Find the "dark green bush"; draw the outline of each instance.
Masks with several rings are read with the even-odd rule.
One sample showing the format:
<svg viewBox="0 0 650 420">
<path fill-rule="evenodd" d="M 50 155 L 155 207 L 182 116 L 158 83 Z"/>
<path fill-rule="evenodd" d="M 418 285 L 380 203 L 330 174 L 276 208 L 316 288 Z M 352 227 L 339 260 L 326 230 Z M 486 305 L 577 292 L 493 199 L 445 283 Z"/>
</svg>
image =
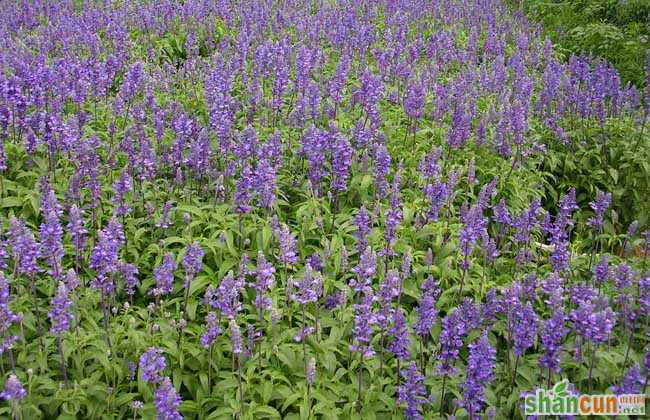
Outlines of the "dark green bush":
<svg viewBox="0 0 650 420">
<path fill-rule="evenodd" d="M 620 73 L 623 81 L 633 83 L 638 87 L 644 86 L 644 63 L 650 47 L 650 1 L 644 0 L 584 0 L 564 1 L 530 0 L 525 2 L 526 10 L 531 18 L 541 23 L 546 35 L 550 37 L 557 46 L 557 50 L 568 56 L 572 53 L 590 53 L 603 58 L 614 64 Z"/>
</svg>

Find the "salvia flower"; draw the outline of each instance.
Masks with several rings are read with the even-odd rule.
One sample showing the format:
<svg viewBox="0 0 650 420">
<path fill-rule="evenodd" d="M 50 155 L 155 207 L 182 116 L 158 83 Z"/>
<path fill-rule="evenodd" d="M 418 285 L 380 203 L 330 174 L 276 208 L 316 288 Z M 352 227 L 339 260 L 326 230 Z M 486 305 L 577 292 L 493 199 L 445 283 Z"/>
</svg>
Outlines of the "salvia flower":
<svg viewBox="0 0 650 420">
<path fill-rule="evenodd" d="M 519 244 L 526 243 L 530 240 L 530 234 L 538 224 L 537 216 L 541 207 L 539 198 L 535 198 L 530 204 L 528 208 L 514 218 L 512 225 L 516 230 L 516 231 L 513 237 L 514 241 Z"/>
<path fill-rule="evenodd" d="M 352 148 L 348 139 L 341 134 L 336 134 L 335 139 L 332 145 L 331 156 L 332 154 L 332 173 L 331 190 L 337 192 L 342 192 L 347 190 L 347 181 L 352 161 Z"/>
<path fill-rule="evenodd" d="M 420 406 L 427 403 L 427 392 L 424 383 L 424 376 L 418 372 L 415 362 L 411 362 L 407 367 L 401 370 L 400 374 L 404 380 L 398 387 L 398 392 L 397 404 L 407 404 L 403 415 L 408 419 L 421 419 L 422 417 L 419 410 Z"/>
<path fill-rule="evenodd" d="M 506 203 L 502 198 L 493 209 L 494 213 L 493 217 L 496 222 L 504 226 L 510 226 L 512 222 L 511 216 Z"/>
<path fill-rule="evenodd" d="M 164 229 L 168 228 L 172 223 L 171 220 L 171 212 L 173 204 L 171 201 L 166 201 L 163 207 L 160 219 L 160 221 L 155 225 Z"/>
<path fill-rule="evenodd" d="M 300 328 L 299 332 L 293 337 L 294 341 L 298 342 L 302 342 L 304 340 L 312 334 L 315 333 L 316 329 L 313 326 L 305 325 L 304 326 Z"/>
<path fill-rule="evenodd" d="M 135 289 L 139 283 L 137 276 L 139 272 L 137 267 L 131 263 L 125 263 L 121 262 L 119 265 L 119 272 L 123 279 L 124 283 L 125 293 L 130 296 L 134 295 Z"/>
<path fill-rule="evenodd" d="M 243 283 L 239 278 L 235 277 L 232 272 L 229 272 L 222 280 L 217 289 L 210 285 L 205 292 L 205 304 L 221 311 L 222 314 L 229 319 L 234 319 L 236 315 L 241 309 L 240 294 L 243 287 Z"/>
<path fill-rule="evenodd" d="M 98 237 L 97 242 L 91 253 L 89 264 L 90 268 L 94 269 L 97 274 L 96 278 L 91 281 L 91 287 L 102 290 L 103 293 L 108 294 L 112 293 L 115 287 L 111 275 L 115 273 L 119 268 L 119 254 L 121 246 L 124 244 L 125 240 L 124 234 L 121 226 L 115 218 L 111 218 L 107 226 L 102 230 L 98 232 Z"/>
<path fill-rule="evenodd" d="M 256 295 L 254 303 L 260 312 L 270 309 L 272 304 L 272 300 L 267 294 L 267 293 L 273 285 L 275 280 L 274 274 L 275 269 L 271 263 L 267 261 L 263 252 L 259 250 L 257 259 L 256 276 L 256 283 L 252 285 L 256 291 Z"/>
<path fill-rule="evenodd" d="M 588 203 L 594 212 L 594 216 L 588 219 L 587 224 L 598 230 L 602 228 L 604 220 L 604 216 L 611 204 L 612 194 L 600 191 L 597 191 L 597 195 L 595 201 Z"/>
<path fill-rule="evenodd" d="M 377 322 L 376 317 L 372 310 L 373 295 L 368 290 L 360 304 L 354 304 L 353 307 L 355 313 L 352 334 L 355 343 L 350 346 L 351 351 L 359 352 L 365 357 L 363 358 L 371 357 L 375 354 L 371 344 L 373 332 L 373 327 Z"/>
<path fill-rule="evenodd" d="M 177 266 L 173 253 L 167 253 L 164 258 L 162 264 L 154 269 L 154 278 L 156 282 L 156 287 L 150 293 L 155 296 L 160 296 L 169 294 L 173 291 L 174 273 L 177 267 Z"/>
<path fill-rule="evenodd" d="M 190 244 L 186 247 L 185 255 L 182 260 L 182 264 L 185 270 L 187 279 L 191 280 L 197 274 L 201 271 L 202 267 L 202 260 L 205 253 L 199 243 L 195 241 Z M 186 283 L 186 288 L 189 285 Z"/>
<path fill-rule="evenodd" d="M 494 378 L 494 371 L 496 360 L 496 351 L 490 344 L 485 332 L 477 341 L 469 345 L 469 353 L 468 364 L 466 370 L 466 378 L 460 387 L 463 391 L 463 398 L 460 404 L 463 407 L 472 415 L 476 414 L 480 411 L 484 401 L 484 388 L 490 384 Z"/>
<path fill-rule="evenodd" d="M 50 268 L 49 272 L 55 279 L 59 280 L 63 274 L 61 262 L 64 254 L 63 244 L 62 240 L 63 236 L 63 229 L 60 222 L 61 208 L 53 190 L 47 184 L 44 188 L 42 203 L 41 207 L 44 220 L 39 229 L 39 234 L 41 243 L 40 256 L 46 258 Z"/>
<path fill-rule="evenodd" d="M 639 280 L 639 305 L 640 315 L 645 317 L 650 316 L 650 275 Z"/>
<path fill-rule="evenodd" d="M 26 395 L 26 391 L 17 376 L 11 373 L 6 381 L 4 389 L 0 394 L 0 397 L 7 401 L 19 401 L 23 399 Z"/>
<path fill-rule="evenodd" d="M 442 327 L 439 338 L 441 348 L 439 356 L 439 364 L 436 371 L 440 375 L 450 375 L 456 372 L 454 365 L 459 356 L 460 349 L 463 347 L 463 338 L 465 334 L 465 323 L 459 310 L 456 310 L 442 319 Z"/>
<path fill-rule="evenodd" d="M 36 261 L 40 256 L 40 249 L 39 245 L 35 240 L 31 231 L 27 229 L 24 223 L 12 216 L 9 221 L 10 225 L 9 234 L 13 250 L 13 256 L 16 266 L 16 272 L 19 274 L 24 274 L 30 277 L 41 271 Z"/>
<path fill-rule="evenodd" d="M 596 265 L 594 269 L 594 280 L 597 285 L 602 285 L 608 281 L 609 277 L 609 265 L 607 256 L 604 254 Z"/>
<path fill-rule="evenodd" d="M 0 354 L 4 353 L 6 349 L 10 348 L 13 343 L 18 339 L 18 337 L 10 335 L 9 330 L 11 326 L 21 321 L 22 317 L 13 313 L 9 307 L 10 297 L 10 290 L 9 285 L 3 273 L 0 271 L 0 337 L 2 337 L 0 343 Z"/>
<path fill-rule="evenodd" d="M 599 311 L 591 301 L 586 302 L 581 302 L 577 308 L 570 314 L 570 318 L 574 326 L 576 333 L 585 340 L 589 340 L 596 344 L 605 342 L 611 335 L 615 322 L 616 316 L 612 309 L 608 307 Z"/>
<path fill-rule="evenodd" d="M 128 368 L 129 374 L 128 372 L 127 378 L 129 381 L 133 381 L 135 378 L 137 370 L 137 365 L 135 362 L 131 361 L 129 361 L 127 366 Z"/>
<path fill-rule="evenodd" d="M 316 302 L 322 293 L 322 275 L 317 271 L 313 270 L 310 264 L 305 265 L 305 272 L 301 280 L 297 282 L 294 281 L 294 293 L 291 295 L 291 299 L 302 305 L 306 305 L 311 302 Z"/>
<path fill-rule="evenodd" d="M 324 306 L 327 310 L 332 310 L 343 305 L 345 301 L 345 291 L 338 290 L 331 293 L 325 297 Z"/>
<path fill-rule="evenodd" d="M 408 86 L 404 100 L 404 106 L 405 112 L 409 117 L 415 119 L 423 117 L 425 98 L 426 93 L 422 84 L 418 82 L 414 82 Z"/>
<path fill-rule="evenodd" d="M 296 264 L 298 259 L 297 257 L 296 244 L 296 240 L 294 236 L 289 229 L 288 225 L 283 225 L 275 229 L 275 233 L 279 243 L 280 253 L 278 256 L 278 260 L 285 265 Z"/>
<path fill-rule="evenodd" d="M 503 313 L 502 300 L 498 295 L 496 289 L 492 288 L 486 293 L 486 301 L 480 307 L 481 319 L 483 324 L 489 326 L 496 320 L 497 314 Z"/>
<path fill-rule="evenodd" d="M 443 182 L 436 182 L 431 184 L 427 184 L 424 189 L 424 193 L 428 199 L 429 205 L 429 209 L 427 215 L 428 220 L 433 221 L 439 220 L 438 219 L 440 211 L 444 205 L 445 201 L 448 197 L 447 188 L 447 184 Z"/>
<path fill-rule="evenodd" d="M 237 355 L 243 353 L 242 337 L 240 328 L 234 319 L 231 319 L 229 325 L 230 335 L 232 348 L 232 352 Z"/>
<path fill-rule="evenodd" d="M 162 372 L 166 366 L 166 361 L 161 348 L 151 347 L 139 357 L 139 365 L 143 378 L 146 382 L 153 383 L 159 383 L 162 379 Z"/>
<path fill-rule="evenodd" d="M 381 256 L 385 255 L 396 256 L 397 254 L 392 250 L 392 246 L 396 238 L 396 230 L 402 219 L 402 214 L 400 200 L 400 171 L 398 171 L 393 180 L 391 191 L 390 205 L 385 217 L 385 229 L 384 236 L 386 244 L 384 249 L 380 254 Z"/>
<path fill-rule="evenodd" d="M 171 381 L 168 377 L 165 377 L 155 391 L 154 400 L 154 405 L 157 411 L 157 420 L 182 420 L 183 416 L 179 413 L 178 409 L 182 401 L 182 399 L 175 389 Z"/>
<path fill-rule="evenodd" d="M 363 254 L 361 254 L 358 265 L 351 270 L 358 276 L 350 280 L 350 287 L 355 291 L 359 293 L 369 286 L 371 283 L 376 271 L 376 255 L 369 246 L 367 247 Z"/>
<path fill-rule="evenodd" d="M 205 319 L 207 327 L 207 331 L 203 334 L 202 334 L 200 339 L 201 345 L 205 348 L 209 348 L 210 346 L 216 339 L 221 333 L 221 329 L 218 318 L 215 312 L 209 312 Z"/>
<path fill-rule="evenodd" d="M 512 336 L 514 344 L 513 353 L 518 356 L 522 355 L 526 349 L 530 348 L 534 343 L 535 338 L 537 334 L 538 324 L 538 318 L 529 301 L 526 306 L 519 304 L 517 304 L 512 312 Z"/>
<path fill-rule="evenodd" d="M 379 325 L 382 329 L 386 328 L 390 319 L 392 311 L 392 301 L 399 296 L 400 290 L 400 284 L 401 280 L 397 270 L 389 270 L 386 274 L 380 286 L 380 289 L 377 297 L 379 302 L 380 307 L 376 317 Z"/>
<path fill-rule="evenodd" d="M 619 291 L 623 291 L 631 287 L 633 283 L 634 275 L 633 269 L 627 264 L 619 264 L 613 276 L 615 286 Z"/>
<path fill-rule="evenodd" d="M 127 194 L 132 191 L 132 185 L 131 178 L 126 170 L 123 170 L 120 175 L 118 179 L 113 183 L 113 194 L 112 202 L 115 207 L 114 214 L 116 216 L 122 216 L 130 212 L 130 209 L 126 197 Z"/>
<path fill-rule="evenodd" d="M 487 224 L 487 218 L 483 216 L 482 209 L 478 206 L 474 206 L 463 215 L 463 225 L 459 233 L 460 246 L 463 257 L 463 260 L 460 265 L 463 270 L 467 270 L 469 267 L 469 257 L 474 246 L 486 228 Z"/>
<path fill-rule="evenodd" d="M 60 282 L 56 293 L 50 302 L 51 308 L 48 314 L 52 324 L 50 332 L 54 334 L 60 334 L 69 330 L 74 317 L 70 309 L 72 302 L 70 298 L 68 289 L 65 283 Z"/>
<path fill-rule="evenodd" d="M 7 245 L 6 241 L 2 240 L 2 232 L 0 228 L 0 270 L 4 270 L 8 268 L 7 260 L 9 259 L 9 253 L 7 250 Z"/>
<path fill-rule="evenodd" d="M 403 310 L 400 308 L 393 312 L 392 327 L 388 330 L 388 334 L 392 337 L 392 341 L 388 346 L 388 350 L 398 358 L 404 360 L 408 359 L 410 355 L 409 349 L 410 345 L 408 326 Z"/>
<path fill-rule="evenodd" d="M 474 303 L 473 299 L 466 297 L 463 301 L 458 307 L 458 309 L 462 315 L 462 319 L 465 324 L 465 328 L 466 334 L 472 330 L 479 328 L 482 320 L 481 313 L 479 305 Z"/>
<path fill-rule="evenodd" d="M 323 268 L 323 264 L 322 259 L 319 253 L 318 252 L 314 252 L 305 259 L 306 260 L 306 264 L 309 264 L 313 269 L 317 271 L 322 272 Z"/>
<path fill-rule="evenodd" d="M 360 252 L 365 251 L 368 245 L 367 236 L 370 232 L 372 228 L 370 219 L 369 215 L 364 206 L 362 206 L 355 217 L 354 223 L 357 228 L 356 232 L 354 234 L 357 240 L 356 248 Z"/>
<path fill-rule="evenodd" d="M 382 199 L 385 195 L 389 185 L 387 179 L 391 166 L 391 156 L 384 144 L 380 144 L 375 147 L 375 153 L 374 157 L 375 163 L 374 167 L 376 196 Z"/>
<path fill-rule="evenodd" d="M 558 310 L 557 309 L 552 317 L 544 322 L 540 332 L 540 340 L 544 353 L 540 356 L 539 361 L 540 366 L 553 372 L 560 372 L 560 360 L 562 348 L 562 343 L 569 330 L 565 325 L 566 319 L 567 318 L 562 309 Z"/>
<path fill-rule="evenodd" d="M 617 395 L 626 394 L 640 394 L 643 390 L 646 378 L 642 376 L 640 367 L 638 363 L 630 368 L 622 379 L 620 384 L 612 387 L 612 391 Z"/>
<path fill-rule="evenodd" d="M 316 375 L 316 362 L 314 358 L 313 357 L 308 360 L 306 375 L 307 382 L 311 387 L 315 383 Z"/>
</svg>

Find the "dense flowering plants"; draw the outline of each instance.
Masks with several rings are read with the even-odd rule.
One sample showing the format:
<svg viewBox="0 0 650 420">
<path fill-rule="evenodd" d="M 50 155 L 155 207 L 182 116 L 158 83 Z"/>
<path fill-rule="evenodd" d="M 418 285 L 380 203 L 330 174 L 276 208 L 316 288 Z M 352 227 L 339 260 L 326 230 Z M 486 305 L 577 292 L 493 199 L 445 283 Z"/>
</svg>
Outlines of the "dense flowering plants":
<svg viewBox="0 0 650 420">
<path fill-rule="evenodd" d="M 562 59 L 534 24 L 500 0 L 286 0 L 0 1 L 0 283 L 0 417 L 20 419 L 78 418 L 241 419 L 280 418 L 522 418 L 521 396 L 568 378 L 576 392 L 643 392 L 648 388 L 650 292 L 649 249 L 650 95 L 622 82 L 610 64 L 583 55 Z"/>
</svg>

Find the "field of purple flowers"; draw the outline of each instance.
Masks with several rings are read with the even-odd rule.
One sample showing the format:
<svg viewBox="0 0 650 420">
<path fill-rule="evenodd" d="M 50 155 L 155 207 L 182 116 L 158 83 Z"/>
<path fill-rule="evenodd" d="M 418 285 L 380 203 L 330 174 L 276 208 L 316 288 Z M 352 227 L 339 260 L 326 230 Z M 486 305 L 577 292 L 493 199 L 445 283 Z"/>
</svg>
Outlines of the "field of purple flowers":
<svg viewBox="0 0 650 420">
<path fill-rule="evenodd" d="M 571 393 L 646 393 L 649 368 L 650 274 L 647 255 L 650 244 L 650 93 L 622 83 L 616 70 L 606 62 L 583 56 L 559 57 L 536 25 L 503 0 L 162 0 L 26 0 L 0 2 L 0 291 L 0 417 L 18 419 L 252 419 L 523 418 L 522 396 L 568 378 Z"/>
</svg>

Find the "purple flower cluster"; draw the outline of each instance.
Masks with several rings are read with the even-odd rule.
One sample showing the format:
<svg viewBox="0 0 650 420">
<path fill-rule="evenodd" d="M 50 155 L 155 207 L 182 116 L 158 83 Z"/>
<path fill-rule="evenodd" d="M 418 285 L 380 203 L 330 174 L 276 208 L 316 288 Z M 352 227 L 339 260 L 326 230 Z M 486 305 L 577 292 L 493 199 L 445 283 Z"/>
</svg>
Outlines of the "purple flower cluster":
<svg viewBox="0 0 650 420">
<path fill-rule="evenodd" d="M 54 334 L 60 334 L 69 330 L 74 319 L 74 316 L 69 308 L 73 305 L 72 304 L 68 287 L 65 283 L 60 282 L 55 295 L 50 302 L 51 306 L 51 310 L 47 312 L 52 324 L 50 332 Z"/>
<path fill-rule="evenodd" d="M 585 340 L 589 340 L 595 344 L 599 344 L 607 341 L 611 334 L 616 320 L 616 315 L 612 309 L 608 307 L 604 309 L 599 309 L 593 302 L 587 301 L 580 303 L 578 307 L 570 314 L 570 318 L 574 326 L 576 333 Z"/>
<path fill-rule="evenodd" d="M 10 298 L 10 287 L 3 273 L 0 271 L 0 337 L 2 337 L 0 343 L 0 354 L 2 354 L 13 345 L 13 343 L 19 338 L 16 336 L 11 334 L 10 329 L 14 324 L 18 323 L 22 320 L 21 316 L 17 315 L 9 308 Z"/>
<path fill-rule="evenodd" d="M 376 255 L 369 246 L 360 256 L 358 265 L 352 269 L 352 272 L 356 274 L 356 277 L 350 280 L 349 285 L 355 292 L 360 293 L 364 292 L 369 287 L 376 272 Z"/>
<path fill-rule="evenodd" d="M 194 277 L 202 270 L 202 260 L 205 253 L 201 245 L 197 242 L 193 242 L 186 247 L 185 255 L 182 259 L 182 264 L 186 274 L 186 279 L 185 288 L 189 287 L 189 284 Z"/>
<path fill-rule="evenodd" d="M 229 272 L 222 280 L 217 289 L 215 289 L 211 284 L 206 290 L 204 300 L 206 305 L 210 306 L 220 311 L 227 319 L 234 319 L 239 311 L 241 310 L 240 292 L 243 287 L 243 282 L 238 278 L 234 277 L 233 273 Z"/>
<path fill-rule="evenodd" d="M 177 266 L 174 255 L 171 253 L 167 253 L 164 257 L 162 263 L 154 269 L 154 278 L 156 283 L 156 287 L 152 289 L 150 293 L 155 296 L 161 296 L 170 294 L 173 290 L 174 272 L 176 270 Z"/>
<path fill-rule="evenodd" d="M 201 335 L 200 342 L 203 347 L 208 348 L 213 344 L 217 337 L 221 334 L 222 330 L 219 324 L 219 320 L 215 312 L 210 312 L 205 316 L 205 321 L 207 325 L 207 331 Z"/>
<path fill-rule="evenodd" d="M 422 285 L 422 295 L 417 309 L 418 317 L 415 323 L 414 328 L 417 335 L 423 338 L 429 337 L 431 329 L 437 318 L 436 300 L 439 293 L 438 283 L 430 276 Z"/>
<path fill-rule="evenodd" d="M 374 298 L 371 293 L 366 293 L 362 298 L 361 303 L 352 305 L 354 312 L 354 324 L 352 332 L 352 336 L 355 343 L 349 346 L 351 351 L 358 352 L 365 358 L 372 357 L 375 353 L 371 343 L 373 332 L 373 327 L 377 322 L 376 316 L 373 312 L 373 302 Z"/>
<path fill-rule="evenodd" d="M 609 208 L 611 204 L 612 197 L 611 193 L 597 191 L 596 200 L 589 203 L 590 206 L 594 212 L 594 216 L 589 219 L 587 223 L 595 229 L 598 230 L 602 229 L 604 221 L 604 217 L 606 212 Z"/>
<path fill-rule="evenodd" d="M 533 345 L 538 329 L 538 318 L 530 302 L 524 306 L 520 304 L 517 304 L 511 313 L 511 318 L 510 322 L 512 327 L 512 336 L 514 345 L 513 350 L 514 354 L 518 356 L 522 355 L 525 351 Z"/>
<path fill-rule="evenodd" d="M 466 328 L 465 323 L 459 310 L 455 311 L 443 318 L 439 339 L 440 345 L 439 364 L 437 367 L 437 374 L 445 376 L 453 375 L 457 370 L 454 366 L 459 356 L 460 351 L 464 344 L 463 340 L 466 333 Z"/>
<path fill-rule="evenodd" d="M 322 276 L 318 271 L 314 271 L 308 263 L 305 267 L 305 273 L 300 281 L 294 282 L 294 286 L 293 288 L 294 292 L 291 296 L 292 300 L 302 305 L 306 305 L 312 302 L 316 302 L 322 294 Z"/>
<path fill-rule="evenodd" d="M 29 277 L 33 277 L 37 273 L 41 271 L 36 261 L 40 256 L 40 247 L 34 239 L 32 232 L 26 228 L 25 223 L 12 216 L 9 220 L 10 227 L 9 232 L 9 236 L 13 251 L 13 258 L 16 265 L 16 272 L 19 274 L 24 274 Z"/>
<path fill-rule="evenodd" d="M 124 233 L 121 226 L 114 217 L 109 222 L 105 229 L 98 232 L 97 240 L 90 257 L 89 266 L 96 271 L 96 276 L 91 282 L 91 287 L 98 289 L 107 295 L 113 293 L 115 286 L 112 276 L 119 269 L 119 254 L 121 247 L 125 241 Z"/>
<path fill-rule="evenodd" d="M 139 365 L 143 379 L 147 382 L 155 384 L 162 380 L 162 373 L 166 366 L 166 361 L 161 348 L 151 347 L 139 357 Z"/>
<path fill-rule="evenodd" d="M 463 391 L 463 399 L 460 405 L 473 415 L 477 414 L 480 411 L 484 401 L 484 388 L 490 384 L 494 378 L 494 372 L 496 360 L 496 351 L 490 344 L 488 340 L 487 334 L 484 333 L 477 341 L 469 345 L 469 356 L 466 371 L 466 378 L 461 387 Z"/>
<path fill-rule="evenodd" d="M 544 352 L 539 359 L 539 365 L 543 368 L 553 372 L 560 372 L 560 362 L 562 347 L 562 343 L 569 330 L 565 325 L 567 318 L 562 309 L 558 309 L 551 318 L 544 322 L 540 332 L 540 341 Z"/>
<path fill-rule="evenodd" d="M 62 214 L 62 210 L 53 190 L 49 186 L 45 181 L 43 188 L 41 208 L 44 220 L 39 229 L 40 242 L 40 257 L 46 258 L 50 267 L 49 274 L 53 276 L 55 279 L 60 280 L 63 274 L 61 263 L 64 253 L 62 238 L 63 238 L 63 229 L 60 220 Z"/>
<path fill-rule="evenodd" d="M 122 216 L 130 212 L 131 209 L 129 208 L 126 196 L 128 193 L 132 191 L 132 185 L 131 178 L 126 171 L 122 171 L 119 177 L 113 184 L 113 189 L 114 195 L 112 199 L 113 205 L 115 206 L 114 215 L 118 217 Z"/>
<path fill-rule="evenodd" d="M 7 401 L 20 401 L 25 397 L 27 393 L 22 384 L 15 374 L 10 374 L 4 385 L 4 390 L 0 394 L 0 398 L 1 398 Z"/>
<path fill-rule="evenodd" d="M 278 222 L 278 226 L 274 230 L 279 243 L 280 253 L 277 260 L 286 265 L 292 264 L 296 264 L 298 260 L 296 248 L 296 240 L 286 224 L 280 226 Z"/>
<path fill-rule="evenodd" d="M 648 379 L 642 375 L 641 370 L 639 364 L 636 364 L 630 368 L 622 379 L 620 383 L 612 388 L 612 390 L 616 395 L 627 394 L 640 394 L 644 389 L 645 381 Z"/>
<path fill-rule="evenodd" d="M 410 353 L 409 349 L 410 345 L 408 325 L 404 313 L 402 309 L 398 309 L 393 312 L 392 325 L 390 329 L 389 327 L 388 334 L 392 337 L 392 341 L 388 346 L 388 350 L 395 355 L 398 359 L 406 360 L 410 357 Z"/>
<path fill-rule="evenodd" d="M 154 397 L 154 405 L 157 411 L 157 420 L 182 420 L 183 417 L 178 410 L 181 403 L 182 399 L 174 387 L 170 379 L 165 377 L 156 389 Z"/>
<path fill-rule="evenodd" d="M 272 304 L 272 300 L 267 294 L 275 281 L 274 272 L 275 274 L 275 269 L 272 264 L 267 261 L 265 255 L 259 250 L 257 259 L 256 276 L 256 282 L 252 285 L 256 292 L 256 296 L 254 300 L 254 303 L 260 313 L 271 308 Z"/>
<path fill-rule="evenodd" d="M 427 392 L 424 383 L 424 376 L 419 373 L 415 363 L 411 362 L 406 368 L 400 371 L 400 374 L 405 381 L 398 386 L 397 395 L 398 393 L 397 404 L 407 404 L 403 415 L 408 419 L 421 419 L 420 406 L 427 402 Z"/>
<path fill-rule="evenodd" d="M 96 330 L 90 309 L 99 295 L 110 363 L 126 365 L 142 342 L 161 342 L 193 371 L 207 370 L 192 351 L 197 342 L 219 361 L 219 381 L 228 377 L 222 352 L 230 347 L 240 407 L 224 407 L 226 415 L 253 417 L 270 410 L 254 406 L 250 376 L 274 369 L 269 353 L 292 365 L 287 348 L 302 347 L 307 393 L 299 411 L 315 414 L 327 384 L 317 385 L 333 369 L 340 386 L 357 386 L 360 414 L 376 408 L 367 400 L 385 400 L 385 392 L 395 391 L 406 418 L 432 418 L 426 384 L 441 392 L 440 417 L 507 417 L 505 410 L 483 412 L 499 361 L 513 371 L 513 380 L 493 385 L 495 401 L 504 401 L 536 360 L 535 377 L 581 379 L 585 361 L 564 363 L 567 350 L 592 351 L 588 382 L 620 392 L 645 392 L 650 360 L 640 365 L 650 311 L 650 230 L 641 209 L 627 206 L 619 187 L 644 189 L 623 176 L 635 168 L 602 159 L 603 174 L 620 174 L 615 188 L 584 198 L 597 182 L 561 191 L 539 176 L 539 162 L 552 165 L 570 153 L 598 150 L 624 158 L 646 156 L 650 93 L 626 83 L 611 64 L 594 56 L 572 55 L 564 61 L 534 22 L 502 0 L 458 1 L 184 1 L 86 2 L 42 1 L 0 1 L 0 167 L 0 207 L 7 219 L 0 222 L 0 352 L 10 373 L 1 396 L 15 406 L 27 394 L 14 372 L 29 379 L 30 400 L 60 403 L 61 393 L 37 386 L 45 378 L 24 368 L 37 345 L 47 360 L 52 358 L 45 325 L 57 340 L 63 383 L 68 381 L 62 338 L 75 326 L 82 338 Z M 180 419 L 181 396 L 207 390 L 170 381 L 162 348 L 150 347 L 138 358 L 143 380 L 151 384 L 158 419 Z M 592 377 L 593 360 L 604 352 L 626 355 L 616 375 Z M 129 366 L 128 384 L 112 382 L 109 400 L 120 401 L 135 378 L 135 366 Z M 342 371 L 339 357 L 358 358 L 358 378 Z M 307 337 L 318 330 L 314 358 L 308 355 Z M 182 299 L 175 297 L 175 274 L 183 274 Z M 150 415 L 141 401 L 132 401 L 133 414 Z M 106 406 L 107 416 L 124 416 L 123 407 Z M 368 379 L 382 385 L 361 398 Z M 296 412 L 298 406 L 287 398 L 283 412 Z M 613 130 L 628 137 L 608 143 Z M 196 293 L 204 293 L 204 304 L 196 306 Z M 381 360 L 367 361 L 380 349 Z"/>
</svg>

